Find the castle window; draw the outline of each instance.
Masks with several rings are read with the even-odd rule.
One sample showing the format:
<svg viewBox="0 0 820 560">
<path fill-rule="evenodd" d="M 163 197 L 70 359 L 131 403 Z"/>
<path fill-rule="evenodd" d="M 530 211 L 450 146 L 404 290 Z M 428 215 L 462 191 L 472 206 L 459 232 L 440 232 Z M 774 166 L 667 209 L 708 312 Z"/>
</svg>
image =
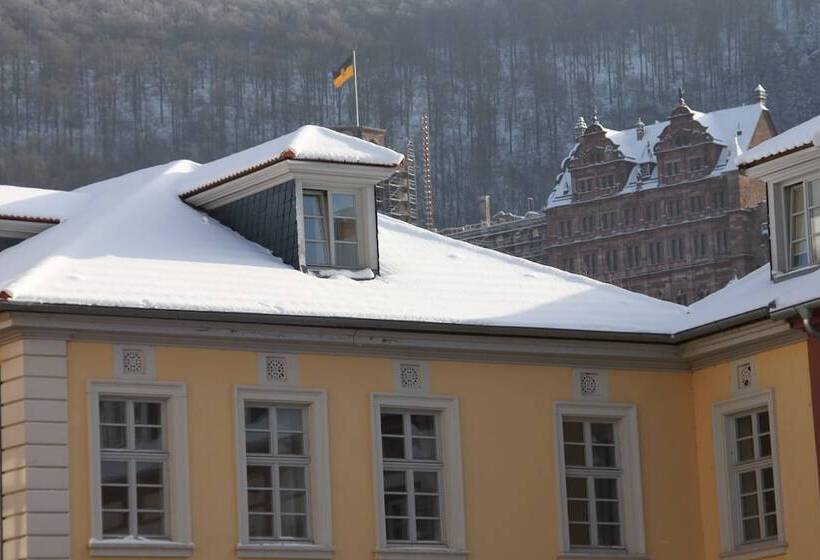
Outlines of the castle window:
<svg viewBox="0 0 820 560">
<path fill-rule="evenodd" d="M 720 209 L 725 208 L 726 202 L 726 194 L 724 189 L 719 189 L 712 192 L 712 204 L 713 208 Z"/>
<path fill-rule="evenodd" d="M 617 272 L 619 269 L 619 253 L 617 249 L 611 249 L 606 251 L 606 264 L 608 272 Z"/>
<path fill-rule="evenodd" d="M 703 161 L 701 157 L 694 157 L 689 160 L 689 169 L 693 171 L 701 169 L 703 166 Z"/>
<path fill-rule="evenodd" d="M 719 231 L 715 232 L 715 253 L 721 255 L 728 253 L 728 232 L 724 230 Z"/>
<path fill-rule="evenodd" d="M 585 269 L 582 273 L 593 276 L 597 273 L 597 255 L 594 253 L 589 253 L 583 256 L 584 267 Z"/>
<path fill-rule="evenodd" d="M 670 256 L 673 261 L 679 261 L 684 259 L 684 244 L 682 238 L 676 238 L 669 241 L 670 252 Z"/>
<path fill-rule="evenodd" d="M 636 268 L 640 266 L 640 245 L 631 245 L 627 247 L 627 266 L 632 269 Z"/>
<path fill-rule="evenodd" d="M 660 241 L 648 242 L 648 249 L 649 261 L 651 265 L 663 264 L 664 258 L 663 243 Z"/>
<path fill-rule="evenodd" d="M 694 213 L 702 212 L 704 207 L 704 199 L 702 195 L 697 195 L 699 196 L 694 196 L 690 198 L 690 211 Z"/>
<path fill-rule="evenodd" d="M 695 257 L 702 257 L 706 256 L 707 250 L 707 237 L 705 233 L 698 233 L 693 236 L 693 251 Z"/>
</svg>

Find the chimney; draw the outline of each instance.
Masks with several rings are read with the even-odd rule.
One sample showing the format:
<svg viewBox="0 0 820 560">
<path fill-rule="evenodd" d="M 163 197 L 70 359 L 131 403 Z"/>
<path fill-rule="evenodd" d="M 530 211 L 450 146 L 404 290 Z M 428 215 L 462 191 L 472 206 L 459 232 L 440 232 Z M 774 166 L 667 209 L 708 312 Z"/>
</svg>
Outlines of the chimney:
<svg viewBox="0 0 820 560">
<path fill-rule="evenodd" d="M 579 116 L 576 122 L 574 127 L 575 137 L 576 142 L 580 141 L 581 136 L 585 133 L 587 126 L 583 116 Z"/>
<path fill-rule="evenodd" d="M 753 97 L 753 101 L 760 104 L 760 105 L 765 106 L 768 95 L 766 89 L 759 83 L 754 90 Z"/>
<path fill-rule="evenodd" d="M 479 207 L 482 225 L 486 226 L 490 224 L 491 218 L 490 195 L 485 195 L 479 198 Z"/>
<path fill-rule="evenodd" d="M 637 140 L 640 141 L 644 138 L 645 130 L 645 125 L 640 117 L 639 117 L 637 122 L 636 125 L 636 132 Z"/>
</svg>

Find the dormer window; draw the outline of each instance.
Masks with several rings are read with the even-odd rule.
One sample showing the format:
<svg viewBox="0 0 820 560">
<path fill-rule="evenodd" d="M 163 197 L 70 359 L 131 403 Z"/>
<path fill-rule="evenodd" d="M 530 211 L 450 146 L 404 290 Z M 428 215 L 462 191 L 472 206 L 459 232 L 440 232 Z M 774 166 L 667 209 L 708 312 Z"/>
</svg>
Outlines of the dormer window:
<svg viewBox="0 0 820 560">
<path fill-rule="evenodd" d="M 785 188 L 785 200 L 788 214 L 789 268 L 793 270 L 804 266 L 820 264 L 820 180 L 814 180 L 791 185 Z"/>
<path fill-rule="evenodd" d="M 344 268 L 358 268 L 360 261 L 359 255 L 358 212 L 357 196 L 353 193 L 303 190 L 304 229 L 305 235 L 305 258 L 307 266 L 326 266 Z"/>
</svg>

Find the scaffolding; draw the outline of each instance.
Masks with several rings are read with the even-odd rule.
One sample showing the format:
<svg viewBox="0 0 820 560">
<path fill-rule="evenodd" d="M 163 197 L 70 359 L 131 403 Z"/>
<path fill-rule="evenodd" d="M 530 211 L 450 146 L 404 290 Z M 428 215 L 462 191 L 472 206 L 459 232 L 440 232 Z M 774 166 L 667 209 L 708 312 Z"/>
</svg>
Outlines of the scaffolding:
<svg viewBox="0 0 820 560">
<path fill-rule="evenodd" d="M 405 152 L 405 157 L 398 169 L 393 175 L 376 186 L 376 201 L 379 211 L 392 217 L 414 224 L 418 220 L 417 203 L 417 189 L 415 148 L 413 142 L 409 139 Z"/>
<path fill-rule="evenodd" d="M 425 227 L 430 230 L 434 230 L 433 200 L 432 185 L 432 178 L 430 154 L 430 134 L 429 115 L 425 114 L 422 119 L 422 150 L 424 170 L 425 202 Z"/>
</svg>

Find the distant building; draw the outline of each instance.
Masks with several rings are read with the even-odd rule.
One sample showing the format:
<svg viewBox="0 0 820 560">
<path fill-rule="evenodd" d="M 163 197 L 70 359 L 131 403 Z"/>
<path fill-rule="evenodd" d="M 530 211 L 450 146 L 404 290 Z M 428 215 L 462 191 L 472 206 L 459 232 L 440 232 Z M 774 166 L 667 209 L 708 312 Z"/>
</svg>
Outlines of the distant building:
<svg viewBox="0 0 820 560">
<path fill-rule="evenodd" d="M 735 277 L 744 276 L 768 260 L 765 199 L 763 183 L 737 174 L 735 156 L 774 135 L 775 129 L 765 104 L 766 92 L 758 86 L 753 104 L 706 113 L 691 110 L 682 96 L 667 121 L 646 125 L 639 119 L 635 127 L 621 131 L 606 129 L 595 114 L 589 127 L 582 117 L 576 122 L 576 143 L 564 162 L 539 223 L 540 251 L 518 244 L 494 243 L 500 232 L 492 226 L 455 233 L 455 237 L 585 275 L 656 297 L 687 304 L 714 292 Z M 522 237 L 536 221 L 519 220 L 510 224 L 503 234 L 509 238 Z"/>
</svg>

